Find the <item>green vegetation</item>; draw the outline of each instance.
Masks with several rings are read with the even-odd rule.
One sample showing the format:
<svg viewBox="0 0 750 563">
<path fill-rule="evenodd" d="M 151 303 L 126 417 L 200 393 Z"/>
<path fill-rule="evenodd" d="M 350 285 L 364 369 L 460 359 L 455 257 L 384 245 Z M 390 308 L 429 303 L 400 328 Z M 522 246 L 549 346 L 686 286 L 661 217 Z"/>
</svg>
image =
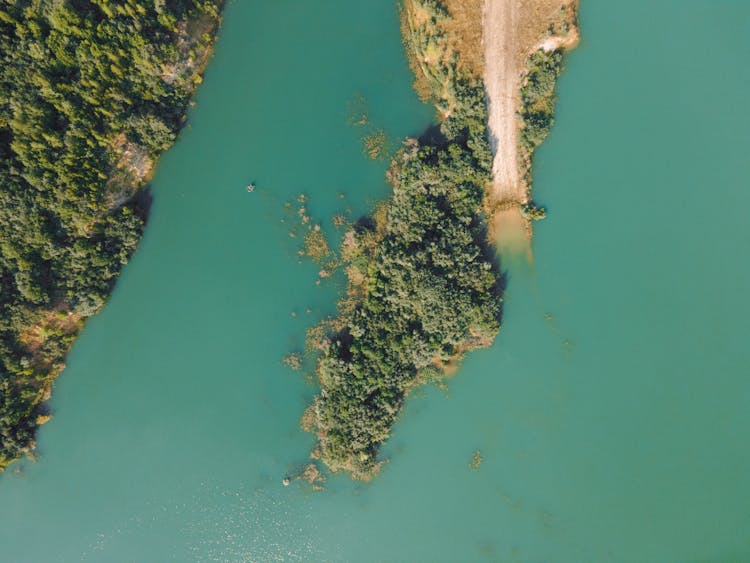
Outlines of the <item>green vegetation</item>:
<svg viewBox="0 0 750 563">
<path fill-rule="evenodd" d="M 521 207 L 521 212 L 522 216 L 528 219 L 536 221 L 546 219 L 546 209 L 538 206 L 532 202 L 525 203 Z"/>
<path fill-rule="evenodd" d="M 477 53 L 460 53 L 459 48 L 465 47 L 463 37 L 455 29 L 455 21 L 452 17 L 446 2 L 439 0 L 404 0 L 401 9 L 401 30 L 411 68 L 415 75 L 414 88 L 421 99 L 435 104 L 441 121 L 451 114 L 460 102 L 458 90 L 466 83 L 476 87 L 480 82 L 478 77 L 481 73 Z M 481 29 L 481 20 L 478 20 L 468 27 Z M 452 0 L 450 4 L 459 4 Z"/>
<path fill-rule="evenodd" d="M 419 141 L 410 139 L 394 158 L 388 175 L 394 190 L 392 197 L 345 233 L 340 254 L 348 279 L 347 295 L 339 304 L 339 315 L 308 332 L 308 350 L 319 350 L 317 375 L 321 390 L 303 417 L 303 428 L 316 432 L 319 441 L 314 453 L 332 470 L 347 470 L 357 479 L 370 479 L 379 469 L 378 452 L 396 420 L 408 392 L 417 385 L 441 380 L 446 365 L 470 349 L 488 345 L 497 334 L 501 309 L 500 280 L 482 214 L 486 186 L 490 180 L 492 156 L 487 137 L 485 96 L 481 81 L 462 70 L 441 24 L 449 15 L 442 4 L 428 0 L 411 1 L 404 7 L 405 39 L 412 59 L 421 60 L 415 51 L 435 45 L 444 47 L 425 78 L 432 87 L 430 97 L 441 107 L 442 122 Z"/>
<path fill-rule="evenodd" d="M 523 158 L 526 165 L 526 175 L 529 180 L 532 153 L 546 138 L 554 122 L 554 107 L 556 102 L 555 89 L 557 80 L 562 70 L 563 53 L 560 49 L 549 52 L 538 50 L 529 58 L 527 72 L 521 91 L 521 117 L 523 121 L 523 127 L 520 132 L 520 140 Z"/>
<path fill-rule="evenodd" d="M 141 236 L 148 209 L 148 196 L 143 189 L 158 155 L 172 144 L 184 121 L 185 110 L 209 54 L 221 0 L 127 0 L 119 3 L 106 0 L 9 0 L 0 9 L 0 265 L 0 469 L 33 448 L 37 423 L 46 419 L 42 402 L 47 399 L 53 377 L 64 368 L 63 358 L 85 320 L 102 308 L 120 271 L 133 252 Z"/>
</svg>

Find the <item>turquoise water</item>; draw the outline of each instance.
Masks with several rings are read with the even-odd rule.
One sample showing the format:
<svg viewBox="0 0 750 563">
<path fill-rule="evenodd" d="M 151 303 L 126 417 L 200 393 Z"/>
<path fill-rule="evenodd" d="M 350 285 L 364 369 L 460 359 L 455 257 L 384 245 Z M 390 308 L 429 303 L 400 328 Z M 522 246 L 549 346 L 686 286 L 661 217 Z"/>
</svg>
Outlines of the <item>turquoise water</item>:
<svg viewBox="0 0 750 563">
<path fill-rule="evenodd" d="M 306 327 L 334 308 L 335 286 L 315 286 L 315 267 L 298 263 L 282 203 L 305 191 L 312 216 L 323 218 L 349 207 L 355 216 L 387 193 L 384 162 L 364 159 L 359 141 L 362 131 L 346 122 L 358 91 L 367 99 L 371 121 L 395 139 L 422 131 L 433 112 L 415 99 L 400 45 L 396 11 L 392 2 L 231 2 L 217 49 L 185 133 L 160 164 L 154 182 L 155 201 L 147 234 L 106 309 L 85 328 L 53 393 L 54 418 L 39 434 L 40 461 L 17 464 L 0 477 L 0 559 L 10 561 L 339 561 L 699 562 L 750 561 L 750 453 L 746 446 L 750 421 L 750 353 L 746 344 L 750 266 L 744 256 L 750 237 L 745 211 L 750 206 L 746 93 L 750 88 L 749 3 L 733 2 L 583 2 L 583 40 L 561 80 L 557 126 L 537 157 L 535 198 L 547 206 L 551 216 L 536 229 L 534 267 L 510 270 L 503 331 L 493 347 L 470 355 L 446 392 L 430 388 L 413 395 L 385 453 L 390 462 L 375 482 L 365 485 L 334 477 L 321 494 L 280 479 L 305 461 L 313 440 L 298 430 L 298 418 L 315 389 L 280 364 L 282 355 L 301 344 Z M 485 459 L 477 472 L 467 466 L 477 447 Z M 252 195 L 243 190 L 251 179 L 259 185 Z"/>
</svg>

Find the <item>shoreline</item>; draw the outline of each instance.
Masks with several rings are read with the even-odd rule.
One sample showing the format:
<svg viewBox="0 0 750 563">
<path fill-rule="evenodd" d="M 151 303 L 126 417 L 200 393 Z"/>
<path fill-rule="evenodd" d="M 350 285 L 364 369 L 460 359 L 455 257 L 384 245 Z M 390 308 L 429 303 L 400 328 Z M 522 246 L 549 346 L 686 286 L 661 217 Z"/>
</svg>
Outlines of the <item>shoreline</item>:
<svg viewBox="0 0 750 563">
<path fill-rule="evenodd" d="M 25 320 L 1 336 L 12 341 L 14 350 L 0 359 L 0 364 L 11 367 L 0 381 L 0 398 L 4 399 L 4 412 L 13 418 L 11 426 L 4 428 L 0 448 L 0 473 L 13 462 L 25 456 L 33 460 L 38 427 L 52 419 L 51 408 L 47 405 L 55 380 L 66 369 L 65 360 L 71 346 L 80 333 L 87 319 L 101 311 L 111 295 L 121 270 L 140 241 L 148 216 L 149 183 L 159 159 L 176 141 L 187 120 L 187 112 L 211 56 L 221 22 L 223 0 L 215 0 L 185 13 L 182 20 L 163 18 L 157 22 L 164 27 L 163 33 L 171 32 L 176 55 L 173 59 L 160 60 L 159 75 L 163 85 L 176 95 L 176 100 L 159 108 L 167 114 L 170 110 L 177 116 L 172 137 L 157 147 L 148 145 L 147 141 L 128 139 L 122 119 L 102 136 L 87 130 L 107 153 L 96 163 L 98 184 L 90 190 L 97 194 L 100 206 L 74 224 L 70 231 L 77 241 L 90 245 L 103 229 L 102 224 L 114 224 L 118 217 L 137 216 L 140 225 L 128 250 L 102 255 L 113 271 L 98 295 L 99 300 L 80 310 L 75 304 L 81 297 L 79 290 L 73 297 L 56 299 L 54 295 L 46 302 L 15 302 L 10 305 L 24 310 Z M 102 25 L 123 15 L 119 12 L 104 7 Z M 153 13 L 139 12 L 139 18 L 153 26 Z M 125 63 L 118 60 L 123 68 L 116 67 L 112 72 L 116 75 L 125 73 L 128 69 Z M 93 114 L 91 99 L 80 103 Z M 137 110 L 143 104 L 142 98 L 132 98 Z M 143 130 L 148 132 L 149 123 L 144 118 Z M 158 44 L 154 38 L 148 48 Z M 99 39 L 103 46 L 108 46 L 105 40 Z M 33 14 L 29 19 L 42 17 Z"/>
</svg>

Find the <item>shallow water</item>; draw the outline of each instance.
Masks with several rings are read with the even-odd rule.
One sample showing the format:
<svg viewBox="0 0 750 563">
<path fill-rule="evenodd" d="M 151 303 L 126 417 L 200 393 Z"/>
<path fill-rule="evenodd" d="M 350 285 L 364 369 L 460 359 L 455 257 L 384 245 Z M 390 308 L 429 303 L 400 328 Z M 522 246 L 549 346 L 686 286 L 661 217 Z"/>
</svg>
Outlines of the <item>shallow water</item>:
<svg viewBox="0 0 750 563">
<path fill-rule="evenodd" d="M 535 196 L 551 213 L 536 229 L 534 266 L 511 265 L 503 331 L 492 348 L 470 355 L 446 392 L 429 388 L 412 396 L 385 452 L 391 463 L 367 486 L 334 477 L 321 494 L 296 484 L 283 488 L 279 480 L 305 459 L 313 440 L 298 430 L 298 418 L 315 389 L 279 361 L 286 352 L 301 345 L 306 327 L 334 308 L 335 286 L 315 286 L 315 267 L 299 263 L 283 203 L 305 191 L 311 214 L 322 219 L 349 207 L 356 216 L 386 194 L 385 163 L 362 156 L 361 129 L 347 123 L 358 91 L 367 99 L 371 122 L 395 139 L 422 131 L 433 112 L 415 99 L 400 45 L 396 9 L 392 2 L 331 2 L 316 4 L 287 1 L 232 3 L 187 131 L 161 162 L 154 181 L 155 201 L 146 237 L 105 310 L 86 326 L 52 395 L 55 418 L 40 431 L 40 461 L 17 464 L 0 477 L 0 559 L 11 561 L 359 560 L 364 561 L 750 561 L 750 454 L 746 446 L 750 416 L 750 357 L 747 340 L 750 226 L 746 218 L 750 116 L 746 111 L 749 5 L 738 2 L 582 3 L 583 40 L 561 80 L 558 122 L 536 161 Z M 468 468 L 473 450 L 481 449 L 485 463 L 475 472 Z M 259 185 L 252 195 L 243 189 L 251 179 Z"/>
</svg>

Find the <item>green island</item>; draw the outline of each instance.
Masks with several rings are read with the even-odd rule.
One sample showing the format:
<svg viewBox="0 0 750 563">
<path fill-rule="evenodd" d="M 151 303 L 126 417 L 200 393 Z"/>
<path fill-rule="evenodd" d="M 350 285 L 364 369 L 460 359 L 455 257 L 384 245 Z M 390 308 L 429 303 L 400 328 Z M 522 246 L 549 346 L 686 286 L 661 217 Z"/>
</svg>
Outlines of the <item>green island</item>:
<svg viewBox="0 0 750 563">
<path fill-rule="evenodd" d="M 316 433 L 319 442 L 312 454 L 332 470 L 347 470 L 354 478 L 367 480 L 377 473 L 381 465 L 377 453 L 385 442 L 411 388 L 443 378 L 446 367 L 467 351 L 490 344 L 500 328 L 502 282 L 484 217 L 486 186 L 491 180 L 492 152 L 488 141 L 486 102 L 481 79 L 460 58 L 455 37 L 449 32 L 450 14 L 444 3 L 428 0 L 412 0 L 402 5 L 402 22 L 405 44 L 418 80 L 418 92 L 435 103 L 441 124 L 427 131 L 420 140 L 408 140 L 393 159 L 388 175 L 394 194 L 370 217 L 362 218 L 345 233 L 340 254 L 348 277 L 347 297 L 339 304 L 339 315 L 312 332 L 311 346 L 320 352 L 316 371 L 321 390 L 303 417 L 303 427 Z"/>
<path fill-rule="evenodd" d="M 332 255 L 347 275 L 346 296 L 339 302 L 339 314 L 308 331 L 308 351 L 316 355 L 316 376 L 321 390 L 302 417 L 302 428 L 315 434 L 318 441 L 311 455 L 333 471 L 348 471 L 354 479 L 368 480 L 378 473 L 383 462 L 378 456 L 411 390 L 426 383 L 441 384 L 465 352 L 490 345 L 500 329 L 503 281 L 497 260 L 492 222 L 498 207 L 493 188 L 493 151 L 490 143 L 488 104 L 483 77 L 482 36 L 482 1 L 407 0 L 401 4 L 402 35 L 420 99 L 434 103 L 438 122 L 418 139 L 408 139 L 393 158 L 388 175 L 394 193 L 369 216 L 361 219 L 346 230 L 339 253 L 333 253 L 326 241 L 307 245 L 307 255 L 319 261 L 328 275 L 332 267 L 321 259 Z M 556 80 L 561 70 L 564 47 L 573 44 L 576 14 L 575 4 L 569 4 L 553 14 L 543 39 L 556 42 L 552 48 L 538 47 L 529 54 L 519 85 L 517 132 L 520 175 L 524 177 L 519 189 L 530 191 L 532 154 L 549 132 L 553 122 Z M 544 218 L 546 211 L 528 199 L 519 209 L 524 222 Z M 476 469 L 482 462 L 478 449 L 469 465 Z M 294 368 L 300 369 L 301 359 L 295 356 Z"/>
<path fill-rule="evenodd" d="M 3 3 L 0 13 L 0 303 L 0 469 L 34 449 L 36 428 L 50 417 L 45 405 L 55 376 L 64 368 L 64 357 L 86 319 L 100 310 L 141 237 L 150 204 L 146 187 L 158 155 L 171 146 L 184 122 L 189 99 L 200 80 L 219 24 L 220 0 L 127 0 L 123 2 L 93 1 L 17 0 Z"/>
</svg>

